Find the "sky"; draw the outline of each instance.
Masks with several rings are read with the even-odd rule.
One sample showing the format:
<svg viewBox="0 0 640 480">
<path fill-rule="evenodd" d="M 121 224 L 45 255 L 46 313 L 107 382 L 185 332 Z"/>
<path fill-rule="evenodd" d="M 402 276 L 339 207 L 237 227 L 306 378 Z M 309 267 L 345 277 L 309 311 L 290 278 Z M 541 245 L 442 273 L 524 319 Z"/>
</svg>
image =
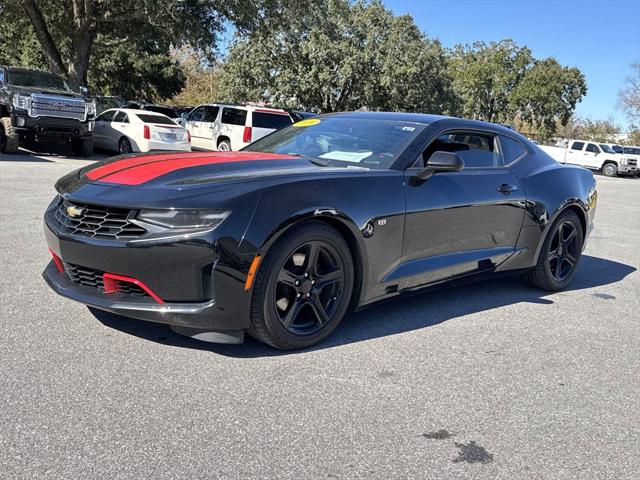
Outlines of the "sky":
<svg viewBox="0 0 640 480">
<path fill-rule="evenodd" d="M 628 123 L 623 113 L 616 109 L 617 94 L 631 72 L 630 63 L 640 60 L 640 0 L 387 0 L 383 0 L 384 5 L 398 15 L 410 13 L 421 30 L 431 37 L 437 37 L 446 48 L 480 40 L 485 42 L 510 38 L 521 46 L 528 46 L 536 58 L 555 57 L 562 65 L 578 67 L 586 77 L 588 92 L 576 109 L 576 115 L 593 119 L 605 119 L 611 117 L 621 126 L 627 127 Z"/>
</svg>

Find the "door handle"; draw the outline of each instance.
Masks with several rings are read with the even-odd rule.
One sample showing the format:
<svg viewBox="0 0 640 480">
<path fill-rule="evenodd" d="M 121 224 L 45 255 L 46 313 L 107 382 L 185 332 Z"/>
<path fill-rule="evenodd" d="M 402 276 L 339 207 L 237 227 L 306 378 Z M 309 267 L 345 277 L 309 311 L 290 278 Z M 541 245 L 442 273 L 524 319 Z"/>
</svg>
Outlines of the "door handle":
<svg viewBox="0 0 640 480">
<path fill-rule="evenodd" d="M 518 190 L 518 187 L 515 185 L 505 184 L 503 184 L 499 186 L 497 190 L 502 193 L 506 195 L 508 195 L 513 192 Z"/>
</svg>

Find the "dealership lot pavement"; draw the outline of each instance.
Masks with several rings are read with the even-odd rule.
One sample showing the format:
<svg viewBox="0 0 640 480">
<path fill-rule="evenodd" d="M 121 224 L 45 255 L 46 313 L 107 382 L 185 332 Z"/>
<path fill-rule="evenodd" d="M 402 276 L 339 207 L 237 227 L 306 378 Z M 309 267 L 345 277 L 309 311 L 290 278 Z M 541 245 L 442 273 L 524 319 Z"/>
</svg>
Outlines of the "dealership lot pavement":
<svg viewBox="0 0 640 480">
<path fill-rule="evenodd" d="M 0 303 L 2 327 L 0 342 L 0 477 L 10 479 L 57 478 L 272 478 L 559 479 L 640 479 L 640 326 L 640 180 L 597 178 L 600 191 L 596 225 L 571 290 L 554 294 L 541 293 L 509 279 L 429 293 L 381 305 L 350 316 L 328 341 L 309 351 L 282 354 L 250 340 L 239 346 L 211 346 L 174 335 L 169 328 L 95 312 L 54 295 L 39 276 L 49 258 L 42 234 L 42 212 L 54 194 L 53 183 L 60 176 L 88 162 L 57 155 L 25 156 L 0 161 Z"/>
</svg>

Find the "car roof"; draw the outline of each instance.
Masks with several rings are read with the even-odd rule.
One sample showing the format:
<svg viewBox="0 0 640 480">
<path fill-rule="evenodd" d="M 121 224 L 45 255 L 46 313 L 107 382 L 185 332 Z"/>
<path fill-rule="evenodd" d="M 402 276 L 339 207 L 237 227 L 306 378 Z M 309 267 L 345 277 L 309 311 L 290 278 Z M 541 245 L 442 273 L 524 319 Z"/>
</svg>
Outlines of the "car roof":
<svg viewBox="0 0 640 480">
<path fill-rule="evenodd" d="M 444 128 L 461 128 L 490 130 L 497 133 L 502 133 L 508 136 L 513 136 L 530 141 L 513 129 L 498 124 L 476 120 L 472 120 L 455 117 L 432 114 L 401 112 L 367 112 L 355 111 L 353 112 L 340 112 L 321 115 L 321 117 L 337 116 L 349 118 L 375 119 L 431 125 L 437 123 Z"/>
<path fill-rule="evenodd" d="M 263 113 L 270 113 L 270 112 L 279 114 L 284 113 L 288 113 L 286 110 L 282 109 L 256 105 L 241 105 L 237 104 L 217 103 L 204 103 L 206 104 L 201 104 L 193 108 L 198 108 L 204 106 L 210 106 L 227 107 L 246 110 L 257 111 L 263 111 Z"/>
<path fill-rule="evenodd" d="M 150 111 L 151 110 L 135 109 L 123 108 L 113 107 L 115 108 L 111 108 L 107 109 L 100 113 L 100 115 L 108 111 L 122 111 L 126 113 L 130 113 L 136 115 L 142 114 L 145 115 L 159 115 L 168 118 L 170 118 L 160 112 Z"/>
</svg>

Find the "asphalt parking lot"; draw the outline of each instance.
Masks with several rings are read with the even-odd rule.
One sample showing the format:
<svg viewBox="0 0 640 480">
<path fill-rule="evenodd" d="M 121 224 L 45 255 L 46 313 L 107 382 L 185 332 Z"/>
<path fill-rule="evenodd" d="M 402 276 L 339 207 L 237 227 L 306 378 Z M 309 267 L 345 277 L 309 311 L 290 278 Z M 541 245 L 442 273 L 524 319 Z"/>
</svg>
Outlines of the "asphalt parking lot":
<svg viewBox="0 0 640 480">
<path fill-rule="evenodd" d="M 204 344 L 173 334 L 168 328 L 97 312 L 58 297 L 47 288 L 39 273 L 50 259 L 42 234 L 41 215 L 54 194 L 53 181 L 87 161 L 27 153 L 0 161 L 1 248 L 0 303 L 3 333 L 0 339 L 0 477 L 5 479 L 148 478 L 417 479 L 640 479 L 640 326 L 640 180 L 598 177 L 599 197 L 596 224 L 571 289 L 548 295 L 509 279 L 449 289 L 381 305 L 350 316 L 328 341 L 306 352 L 280 353 L 250 340 L 243 345 L 227 346 Z"/>
</svg>

